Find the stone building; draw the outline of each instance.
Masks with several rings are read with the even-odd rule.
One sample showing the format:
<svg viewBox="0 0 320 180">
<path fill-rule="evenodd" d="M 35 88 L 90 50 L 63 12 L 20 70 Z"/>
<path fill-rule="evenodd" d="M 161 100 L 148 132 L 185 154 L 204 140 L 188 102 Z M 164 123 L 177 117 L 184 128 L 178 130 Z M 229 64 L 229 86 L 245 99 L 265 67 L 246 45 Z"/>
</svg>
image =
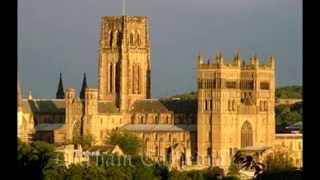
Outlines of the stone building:
<svg viewBox="0 0 320 180">
<path fill-rule="evenodd" d="M 197 63 L 198 102 L 198 120 L 197 124 L 198 132 L 198 155 L 202 162 L 211 166 L 219 166 L 228 167 L 235 151 L 241 148 L 252 146 L 272 146 L 275 136 L 275 116 L 274 112 L 275 90 L 275 61 L 271 56 L 267 64 L 260 64 L 258 56 L 253 56 L 248 64 L 242 63 L 239 53 L 235 55 L 231 63 L 226 63 L 221 53 L 219 51 L 214 60 L 209 60 L 206 64 L 201 55 L 198 56 Z"/>
<path fill-rule="evenodd" d="M 101 19 L 101 29 L 98 68 L 98 88 L 87 87 L 85 82 L 79 96 L 74 88 L 68 88 L 63 92 L 61 76 L 57 93 L 57 99 L 26 99 L 17 103 L 19 108 L 23 102 L 28 110 L 36 130 L 35 138 L 62 145 L 72 143 L 73 138 L 80 135 L 89 135 L 93 137 L 95 146 L 104 144 L 110 132 L 114 129 L 123 129 L 136 134 L 143 141 L 143 148 L 141 153 L 154 160 L 169 162 L 171 167 L 180 168 L 198 165 L 205 167 L 219 166 L 227 169 L 234 153 L 238 150 L 261 150 L 289 140 L 283 136 L 275 136 L 275 59 L 270 57 L 267 64 L 260 64 L 258 56 L 253 56 L 248 64 L 242 63 L 239 54 L 236 54 L 231 63 L 225 63 L 222 54 L 218 53 L 214 62 L 205 63 L 201 54 L 197 58 L 197 99 L 187 102 L 179 101 L 168 103 L 151 98 L 150 80 L 151 62 L 149 30 L 146 16 L 108 16 Z M 18 107 L 18 122 L 21 122 L 21 111 Z M 301 141 L 301 136 L 297 137 L 289 141 Z"/>
</svg>

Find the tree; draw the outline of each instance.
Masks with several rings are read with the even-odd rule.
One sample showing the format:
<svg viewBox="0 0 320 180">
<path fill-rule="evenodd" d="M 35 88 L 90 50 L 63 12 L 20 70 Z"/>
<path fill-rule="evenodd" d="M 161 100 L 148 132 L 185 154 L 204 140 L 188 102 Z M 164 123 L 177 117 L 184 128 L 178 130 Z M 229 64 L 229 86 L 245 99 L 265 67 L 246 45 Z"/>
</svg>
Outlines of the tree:
<svg viewBox="0 0 320 180">
<path fill-rule="evenodd" d="M 280 147 L 275 147 L 274 152 L 267 155 L 265 161 L 264 159 L 264 163 L 266 166 L 266 171 L 272 172 L 279 171 L 290 170 L 294 168 L 292 161 L 288 152 Z"/>
<path fill-rule="evenodd" d="M 30 144 L 28 144 L 20 142 L 18 145 L 18 158 L 17 156 L 18 162 L 18 170 L 24 175 L 26 179 L 35 179 L 33 180 L 43 179 L 45 170 L 53 169 L 60 165 L 62 165 L 57 163 L 57 159 L 58 160 L 62 161 L 60 154 L 55 151 L 55 146 L 46 142 L 39 141 L 35 141 Z"/>
<path fill-rule="evenodd" d="M 296 103 L 292 105 L 279 105 L 275 107 L 276 119 L 276 123 L 278 128 L 284 128 L 297 122 L 302 121 L 302 103 Z"/>
<path fill-rule="evenodd" d="M 275 93 L 277 98 L 302 98 L 302 86 L 298 86 L 294 85 L 296 86 L 287 86 L 279 88 L 276 89 L 276 93 Z"/>
<path fill-rule="evenodd" d="M 80 144 L 84 151 L 85 150 L 86 150 L 90 148 L 93 141 L 93 137 L 90 135 L 81 135 L 77 136 L 74 136 L 73 139 L 73 144 Z"/>
<path fill-rule="evenodd" d="M 233 162 L 231 162 L 230 166 L 229 166 L 227 175 L 230 176 L 239 176 L 240 175 L 239 171 L 240 171 L 239 167 Z"/>
<path fill-rule="evenodd" d="M 142 143 L 140 139 L 135 135 L 127 131 L 117 130 L 112 130 L 106 142 L 108 144 L 114 145 L 118 145 L 124 152 L 125 154 L 130 155 L 137 155 L 139 152 L 142 146 Z"/>
</svg>

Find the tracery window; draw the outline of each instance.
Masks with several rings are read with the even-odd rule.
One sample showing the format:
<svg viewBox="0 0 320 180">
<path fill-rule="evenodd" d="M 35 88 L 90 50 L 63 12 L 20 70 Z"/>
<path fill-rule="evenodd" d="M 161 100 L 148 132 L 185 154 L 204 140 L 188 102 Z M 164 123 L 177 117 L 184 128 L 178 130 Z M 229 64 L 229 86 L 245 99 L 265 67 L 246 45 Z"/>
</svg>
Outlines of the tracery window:
<svg viewBox="0 0 320 180">
<path fill-rule="evenodd" d="M 251 124 L 247 121 L 242 125 L 241 132 L 241 147 L 243 147 L 252 146 L 253 144 L 253 132 Z"/>
</svg>

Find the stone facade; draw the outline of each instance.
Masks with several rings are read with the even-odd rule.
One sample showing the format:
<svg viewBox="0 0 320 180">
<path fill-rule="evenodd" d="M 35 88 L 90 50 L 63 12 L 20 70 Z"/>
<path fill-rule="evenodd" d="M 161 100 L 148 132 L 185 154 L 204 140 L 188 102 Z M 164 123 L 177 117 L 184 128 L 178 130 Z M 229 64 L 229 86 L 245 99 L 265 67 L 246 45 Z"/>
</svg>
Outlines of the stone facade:
<svg viewBox="0 0 320 180">
<path fill-rule="evenodd" d="M 292 133 L 286 134 L 282 133 L 284 134 L 276 134 L 275 142 L 274 144 L 274 148 L 280 148 L 287 152 L 288 152 L 289 156 L 292 160 L 293 165 L 296 167 L 303 167 L 303 139 L 302 134 L 298 133 L 296 134 Z"/>
<path fill-rule="evenodd" d="M 190 101 L 189 109 L 183 112 L 183 104 L 179 104 L 179 100 L 172 106 L 155 99 L 150 99 L 150 72 L 151 68 L 149 30 L 146 16 L 116 16 L 114 17 L 101 17 L 101 34 L 98 65 L 98 88 L 86 88 L 84 97 L 80 98 L 74 88 L 66 88 L 64 99 L 40 100 L 31 99 L 25 100 L 26 104 L 25 108 L 29 108 L 38 134 L 38 138 L 59 144 L 66 144 L 71 143 L 74 137 L 80 135 L 89 135 L 93 137 L 95 145 L 101 145 L 105 143 L 110 132 L 114 129 L 124 129 L 137 135 L 143 141 L 143 148 L 141 153 L 154 160 L 169 162 L 170 166 L 178 168 L 186 167 L 190 169 L 190 165 L 198 165 L 202 167 L 210 167 L 219 166 L 227 169 L 234 154 L 237 150 L 248 149 L 254 150 L 263 147 L 272 147 L 276 144 L 289 141 L 293 143 L 302 141 L 301 137 L 290 138 L 278 137 L 275 133 L 275 58 L 270 57 L 267 64 L 260 64 L 258 56 L 253 56 L 248 64 L 242 63 L 239 54 L 236 54 L 231 63 L 225 63 L 222 54 L 218 53 L 214 61 L 209 60 L 206 64 L 201 54 L 197 58 L 197 100 Z M 301 164 L 301 149 L 296 149 L 297 164 Z M 21 126 L 21 111 L 18 107 L 18 131 Z M 22 102 L 18 101 L 19 108 Z M 17 136 L 21 136 L 20 130 Z"/>
<path fill-rule="evenodd" d="M 198 161 L 209 166 L 221 166 L 227 169 L 236 150 L 251 146 L 272 146 L 275 138 L 275 116 L 274 112 L 275 88 L 275 60 L 271 56 L 267 64 L 259 64 L 260 60 L 256 55 L 251 58 L 249 64 L 241 63 L 241 59 L 238 53 L 233 57 L 232 63 L 225 63 L 222 55 L 219 51 L 214 60 L 209 60 L 205 63 L 203 58 L 200 54 L 197 59 L 198 106 L 197 124 L 198 134 Z"/>
</svg>

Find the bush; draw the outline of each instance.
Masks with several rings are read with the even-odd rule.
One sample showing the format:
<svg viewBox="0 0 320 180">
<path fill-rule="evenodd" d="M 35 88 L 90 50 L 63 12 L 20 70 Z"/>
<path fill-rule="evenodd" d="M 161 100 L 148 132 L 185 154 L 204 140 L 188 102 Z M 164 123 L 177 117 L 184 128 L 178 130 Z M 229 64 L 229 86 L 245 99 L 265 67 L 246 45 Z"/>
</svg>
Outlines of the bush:
<svg viewBox="0 0 320 180">
<path fill-rule="evenodd" d="M 72 143 L 75 144 L 80 144 L 82 146 L 83 150 L 86 150 L 90 148 L 92 143 L 93 143 L 93 137 L 90 135 L 79 135 L 81 136 L 77 136 L 73 137 L 73 139 Z"/>
<path fill-rule="evenodd" d="M 288 152 L 281 150 L 281 148 L 280 147 L 276 147 L 274 153 L 268 155 L 264 161 L 266 171 L 271 172 L 283 171 L 295 169 L 289 155 Z"/>
<path fill-rule="evenodd" d="M 51 173 L 49 174 L 54 174 L 54 172 L 48 170 L 57 168 L 57 166 L 62 165 L 57 163 L 57 160 L 61 160 L 62 162 L 62 158 L 61 154 L 56 152 L 55 150 L 55 146 L 46 142 L 39 141 L 35 141 L 30 144 L 19 142 L 18 147 L 17 155 L 18 163 L 18 171 L 22 173 L 26 179 L 35 179 L 33 180 L 43 179 L 44 175 L 44 172 Z"/>
<path fill-rule="evenodd" d="M 256 180 L 269 180 L 273 179 L 280 180 L 299 180 L 303 179 L 302 176 L 302 170 L 282 170 L 284 171 L 270 172 L 266 172 L 261 174 L 257 176 Z"/>
<path fill-rule="evenodd" d="M 112 131 L 106 142 L 108 144 L 114 145 L 118 145 L 124 152 L 125 154 L 130 155 L 138 155 L 139 152 L 142 146 L 142 143 L 140 139 L 135 135 L 129 132 L 125 131 L 116 130 L 112 130 Z"/>
</svg>

